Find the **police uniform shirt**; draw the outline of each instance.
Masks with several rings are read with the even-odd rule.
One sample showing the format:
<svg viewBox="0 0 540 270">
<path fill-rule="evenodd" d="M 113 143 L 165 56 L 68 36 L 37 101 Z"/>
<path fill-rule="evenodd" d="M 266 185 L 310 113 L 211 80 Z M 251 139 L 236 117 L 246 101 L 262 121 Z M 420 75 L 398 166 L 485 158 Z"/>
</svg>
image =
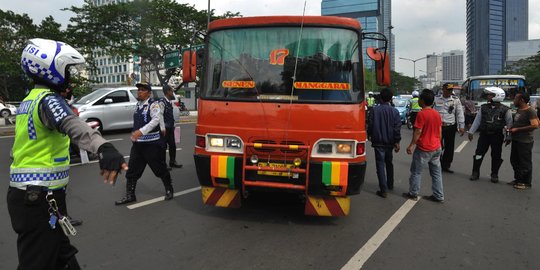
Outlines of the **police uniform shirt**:
<svg viewBox="0 0 540 270">
<path fill-rule="evenodd" d="M 141 128 L 139 130 L 141 131 L 142 135 L 146 135 L 151 132 L 157 127 L 161 124 L 159 123 L 162 122 L 161 118 L 162 112 L 161 114 L 160 102 L 154 102 L 149 106 L 151 120 L 145 125 Z M 144 101 L 139 101 L 137 104 L 138 110 L 142 109 L 145 105 L 148 105 L 150 98 L 149 98 Z"/>
<path fill-rule="evenodd" d="M 442 119 L 443 125 L 452 125 L 456 124 L 456 118 L 457 120 L 458 128 L 465 128 L 465 120 L 463 108 L 460 101 L 456 96 L 452 95 L 448 98 L 446 98 L 442 95 L 435 96 L 434 105 L 434 109 L 440 113 Z"/>
</svg>

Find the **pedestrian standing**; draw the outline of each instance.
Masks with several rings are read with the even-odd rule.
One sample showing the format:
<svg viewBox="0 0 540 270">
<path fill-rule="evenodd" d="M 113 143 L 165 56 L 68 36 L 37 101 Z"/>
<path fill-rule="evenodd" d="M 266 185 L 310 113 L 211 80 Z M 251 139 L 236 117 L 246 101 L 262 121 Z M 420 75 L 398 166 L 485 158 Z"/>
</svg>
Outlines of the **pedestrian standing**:
<svg viewBox="0 0 540 270">
<path fill-rule="evenodd" d="M 465 133 L 465 121 L 463 108 L 459 99 L 457 96 L 453 95 L 453 84 L 445 83 L 442 88 L 442 94 L 435 97 L 434 105 L 434 109 L 439 112 L 442 118 L 442 141 L 441 141 L 443 152 L 441 160 L 442 171 L 450 173 L 455 172 L 450 169 L 454 154 L 454 148 L 456 131 L 460 132 L 460 137 Z"/>
<path fill-rule="evenodd" d="M 441 139 L 442 125 L 441 116 L 438 112 L 431 108 L 434 100 L 434 95 L 433 91 L 425 89 L 420 95 L 419 99 L 419 103 L 422 109 L 418 114 L 415 122 L 413 136 L 410 144 L 407 149 L 407 154 L 413 154 L 410 170 L 411 174 L 409 180 L 409 192 L 403 194 L 404 197 L 414 200 L 418 200 L 418 195 L 420 190 L 422 169 L 427 163 L 429 166 L 429 171 L 432 178 L 432 190 L 433 194 L 425 199 L 437 202 L 444 202 L 443 183 L 441 169 Z"/>
<path fill-rule="evenodd" d="M 373 108 L 371 114 L 369 115 L 371 124 L 368 128 L 368 133 L 375 153 L 376 165 L 376 169 L 379 185 L 379 191 L 375 192 L 379 197 L 387 198 L 387 190 L 393 190 L 394 181 L 393 155 L 392 151 L 399 152 L 401 136 L 400 134 L 401 122 L 399 111 L 390 105 L 393 94 L 390 89 L 386 88 L 380 91 L 381 104 Z"/>
<path fill-rule="evenodd" d="M 469 96 L 465 96 L 463 97 L 462 98 L 462 103 L 464 110 L 465 121 L 465 125 L 467 129 L 470 129 L 473 122 L 476 116 L 477 112 L 476 106 Z"/>
<path fill-rule="evenodd" d="M 7 203 L 13 229 L 17 233 L 18 269 L 81 269 L 75 256 L 78 251 L 70 242 L 67 234 L 73 235 L 75 231 L 67 219 L 66 192 L 65 188 L 69 182 L 69 146 L 70 140 L 81 148 L 98 154 L 101 173 L 107 183 L 114 184 L 120 170 L 128 168 L 122 155 L 96 131 L 75 115 L 61 95 L 65 91 L 77 70 L 76 66 L 85 64 L 85 59 L 81 54 L 69 45 L 62 42 L 43 39 L 31 39 L 23 51 L 21 58 L 21 66 L 24 71 L 33 81 L 35 85 L 19 106 L 16 117 L 15 138 L 12 150 L 13 160 L 10 169 L 10 180 L 7 198 Z"/>
<path fill-rule="evenodd" d="M 488 102 L 482 105 L 471 127 L 468 132 L 468 137 L 471 142 L 473 139 L 473 135 L 478 129 L 481 133 L 477 143 L 477 147 L 473 159 L 473 168 L 470 180 L 474 181 L 479 179 L 480 169 L 483 159 L 489 148 L 491 148 L 491 182 L 496 183 L 499 181 L 498 175 L 499 169 L 503 162 L 501 157 L 502 151 L 502 146 L 504 141 L 510 144 L 510 138 L 505 138 L 506 129 L 512 127 L 512 114 L 510 108 L 501 103 L 505 98 L 505 93 L 503 89 L 496 87 L 488 87 L 483 90 L 486 93 Z"/>
<path fill-rule="evenodd" d="M 510 160 L 514 171 L 514 181 L 510 182 L 515 189 L 527 189 L 531 188 L 532 176 L 532 151 L 534 144 L 533 130 L 538 128 L 539 124 L 539 120 L 535 111 L 527 105 L 530 99 L 529 93 L 521 92 L 516 95 L 514 99 L 514 104 L 517 109 L 516 114 L 514 115 L 512 127 L 508 130 L 512 137 L 512 143 Z"/>
<path fill-rule="evenodd" d="M 160 127 L 161 115 L 160 102 L 151 98 L 152 92 L 151 86 L 147 82 L 136 84 L 138 102 L 135 108 L 133 129 L 131 139 L 133 143 L 130 151 L 129 168 L 126 174 L 126 196 L 115 202 L 116 206 L 136 201 L 135 191 L 137 182 L 144 172 L 146 165 L 150 167 L 155 176 L 161 179 L 165 188 L 165 200 L 171 200 L 174 194 L 171 177 L 166 165 L 166 149 L 164 141 L 161 136 Z"/>
<path fill-rule="evenodd" d="M 163 120 L 165 128 L 165 138 L 166 146 L 168 146 L 169 152 L 169 166 L 172 170 L 172 168 L 182 168 L 182 164 L 178 164 L 176 161 L 176 147 L 174 131 L 175 127 L 174 125 L 173 102 L 176 98 L 172 89 L 169 85 L 164 85 L 163 90 L 165 97 L 161 99 L 163 106 Z"/>
<path fill-rule="evenodd" d="M 414 124 L 416 117 L 417 113 L 421 110 L 421 108 L 418 102 L 419 98 L 418 99 L 419 93 L 416 89 L 412 93 L 412 97 L 409 102 L 410 103 L 409 112 L 410 115 L 409 120 L 411 122 L 410 126 L 414 126 Z"/>
</svg>

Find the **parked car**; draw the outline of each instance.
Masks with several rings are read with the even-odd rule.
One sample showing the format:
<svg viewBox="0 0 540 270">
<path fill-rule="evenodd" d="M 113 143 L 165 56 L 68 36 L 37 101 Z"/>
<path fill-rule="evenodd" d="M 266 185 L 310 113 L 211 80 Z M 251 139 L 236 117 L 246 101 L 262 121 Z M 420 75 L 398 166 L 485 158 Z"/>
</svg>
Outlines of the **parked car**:
<svg viewBox="0 0 540 270">
<path fill-rule="evenodd" d="M 100 88 L 76 100 L 73 106 L 78 112 L 79 116 L 87 122 L 94 121 L 98 122 L 100 131 L 106 130 L 129 129 L 133 127 L 133 115 L 137 101 L 137 87 L 120 87 L 118 88 Z M 160 98 L 164 96 L 163 92 L 161 90 L 153 90 L 153 98 Z M 179 120 L 179 108 L 173 109 L 175 122 Z"/>
<path fill-rule="evenodd" d="M 17 110 L 15 106 L 10 104 L 5 104 L 0 102 L 0 117 L 6 118 L 13 115 L 16 115 L 16 110 Z"/>
<path fill-rule="evenodd" d="M 409 102 L 407 99 L 399 98 L 394 98 L 392 102 L 393 102 L 394 106 L 398 111 L 399 112 L 402 123 L 406 123 L 406 119 L 407 111 L 409 107 Z"/>
</svg>

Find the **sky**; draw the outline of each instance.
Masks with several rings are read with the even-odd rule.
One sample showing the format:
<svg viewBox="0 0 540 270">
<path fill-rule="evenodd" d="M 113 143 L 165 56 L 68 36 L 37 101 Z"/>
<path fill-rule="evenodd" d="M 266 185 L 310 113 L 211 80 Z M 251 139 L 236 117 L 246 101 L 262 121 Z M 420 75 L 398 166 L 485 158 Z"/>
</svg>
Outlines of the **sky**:
<svg viewBox="0 0 540 270">
<path fill-rule="evenodd" d="M 465 0 L 393 0 L 392 5 L 392 21 L 395 45 L 396 51 L 395 59 L 396 71 L 412 77 L 413 73 L 413 62 L 399 59 L 399 57 L 417 59 L 432 53 L 440 54 L 452 50 L 461 50 L 465 52 L 466 46 L 465 11 Z M 320 15 L 321 9 L 321 0 L 213 0 L 210 7 L 218 14 L 222 14 L 227 11 L 238 12 L 244 16 L 291 15 L 303 15 L 305 5 L 305 15 Z M 26 13 L 38 24 L 47 16 L 52 15 L 56 21 L 66 25 L 72 13 L 59 10 L 72 5 L 79 6 L 83 5 L 84 0 L 24 0 L 24 6 L 19 1 L 9 0 L 0 0 L 0 9 L 12 11 L 19 14 Z M 529 0 L 529 39 L 540 39 L 540 12 L 533 12 L 540 10 L 540 0 Z M 193 5 L 199 10 L 206 10 L 208 6 L 208 0 L 177 0 L 177 2 Z M 416 63 L 416 76 L 423 75 L 422 70 L 426 70 L 426 60 L 421 60 Z"/>
</svg>

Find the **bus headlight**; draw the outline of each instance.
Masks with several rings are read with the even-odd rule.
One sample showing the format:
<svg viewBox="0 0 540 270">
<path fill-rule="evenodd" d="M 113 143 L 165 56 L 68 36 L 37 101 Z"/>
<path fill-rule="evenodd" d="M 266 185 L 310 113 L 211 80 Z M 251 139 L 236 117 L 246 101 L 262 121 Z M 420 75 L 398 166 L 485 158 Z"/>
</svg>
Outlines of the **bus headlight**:
<svg viewBox="0 0 540 270">
<path fill-rule="evenodd" d="M 312 153 L 311 157 L 336 158 L 354 158 L 358 156 L 365 154 L 356 152 L 354 151 L 358 149 L 355 145 L 363 143 L 355 140 L 337 139 L 319 139 L 314 145 L 314 149 L 315 149 Z"/>
<path fill-rule="evenodd" d="M 337 146 L 337 153 L 348 154 L 350 154 L 352 149 L 351 144 L 352 143 L 338 143 Z"/>
<path fill-rule="evenodd" d="M 208 144 L 205 151 L 213 152 L 234 153 L 239 153 L 239 154 L 243 153 L 243 141 L 239 137 L 235 135 L 223 134 L 207 134 L 206 136 Z"/>
</svg>

